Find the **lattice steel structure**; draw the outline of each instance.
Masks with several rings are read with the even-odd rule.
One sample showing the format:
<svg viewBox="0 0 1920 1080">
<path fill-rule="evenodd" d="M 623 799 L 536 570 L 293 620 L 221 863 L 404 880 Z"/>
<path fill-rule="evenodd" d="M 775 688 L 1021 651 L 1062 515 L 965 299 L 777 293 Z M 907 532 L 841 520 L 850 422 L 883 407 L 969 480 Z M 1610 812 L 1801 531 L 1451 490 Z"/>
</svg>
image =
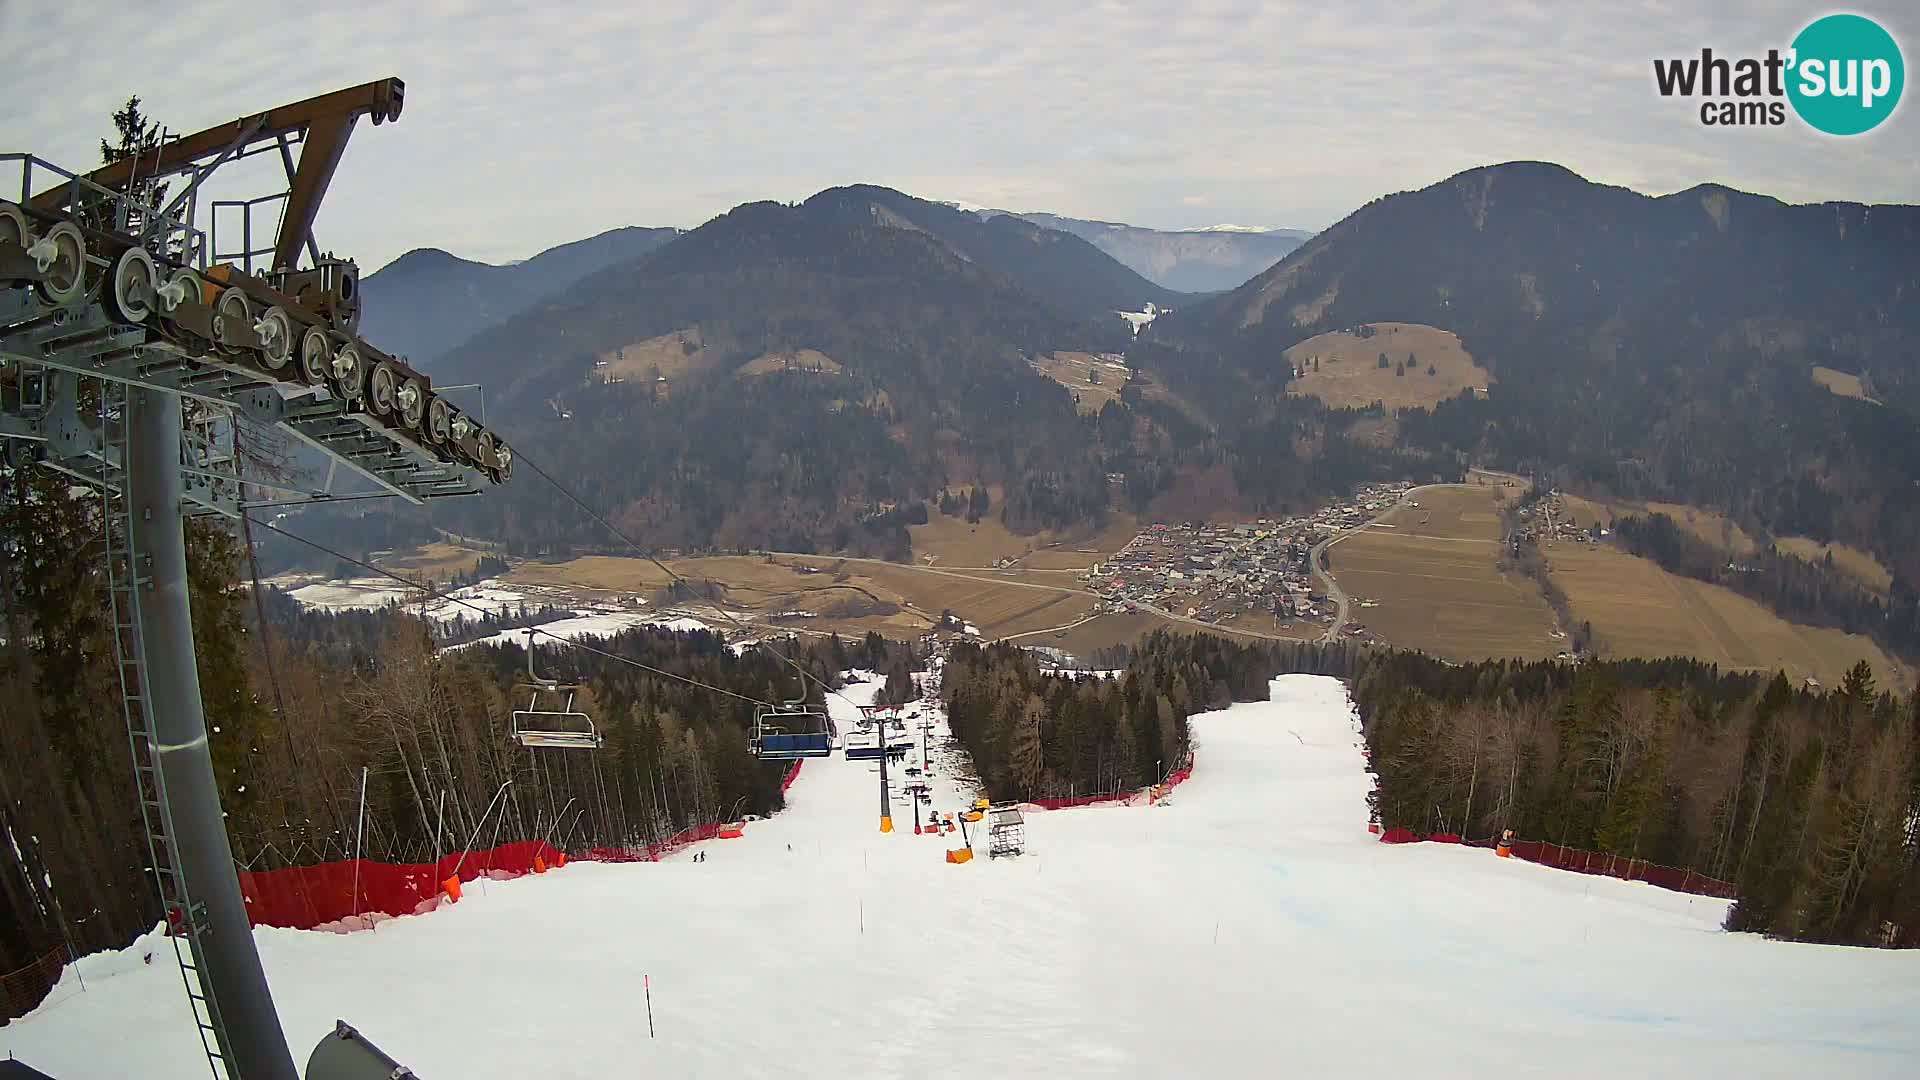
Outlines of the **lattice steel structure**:
<svg viewBox="0 0 1920 1080">
<path fill-rule="evenodd" d="M 405 86 L 392 77 L 218 125 L 86 174 L 70 172 L 29 154 L 0 154 L 0 182 L 18 174 L 17 196 L 0 187 L 0 437 L 5 467 L 54 469 L 97 497 L 117 671 L 156 885 L 173 926 L 187 991 L 214 1076 L 286 1080 L 297 1076 L 256 954 L 225 831 L 197 680 L 187 588 L 183 518 L 195 514 L 237 519 L 249 509 L 374 496 L 420 501 L 476 493 L 511 476 L 512 451 L 437 392 L 425 375 L 358 336 L 358 270 L 354 263 L 320 251 L 310 229 L 349 135 L 361 116 L 379 124 L 400 117 Z M 237 418 L 278 430 L 326 456 L 327 483 L 317 491 L 245 475 L 232 438 Z M 237 202 L 203 200 L 205 182 L 223 165 L 259 153 L 278 153 L 286 189 Z M 240 213 L 241 241 L 231 252 L 209 243 L 222 210 Z M 271 245 L 254 248 L 253 213 L 278 206 Z M 333 488 L 343 472 L 371 484 L 349 493 Z"/>
</svg>

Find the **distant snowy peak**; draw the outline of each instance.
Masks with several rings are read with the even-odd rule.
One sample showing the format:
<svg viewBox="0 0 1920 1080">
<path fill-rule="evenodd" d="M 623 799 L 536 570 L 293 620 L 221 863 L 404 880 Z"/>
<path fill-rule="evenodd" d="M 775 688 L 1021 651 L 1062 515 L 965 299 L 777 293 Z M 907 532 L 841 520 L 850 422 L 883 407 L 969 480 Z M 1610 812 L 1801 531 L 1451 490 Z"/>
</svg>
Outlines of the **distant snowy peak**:
<svg viewBox="0 0 1920 1080">
<path fill-rule="evenodd" d="M 1194 230 L 1201 232 L 1263 234 L 1282 230 L 1267 226 L 1254 226 L 1222 223 Z"/>
</svg>

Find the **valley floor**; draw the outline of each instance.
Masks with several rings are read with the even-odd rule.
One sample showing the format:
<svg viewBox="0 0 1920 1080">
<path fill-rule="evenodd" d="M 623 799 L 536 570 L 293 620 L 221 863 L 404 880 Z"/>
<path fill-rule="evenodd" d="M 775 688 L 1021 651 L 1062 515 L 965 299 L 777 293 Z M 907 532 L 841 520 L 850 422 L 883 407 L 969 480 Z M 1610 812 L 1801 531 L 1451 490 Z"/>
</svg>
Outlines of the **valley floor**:
<svg viewBox="0 0 1920 1080">
<path fill-rule="evenodd" d="M 1165 805 L 1030 813 L 1025 856 L 998 861 L 946 864 L 947 839 L 914 835 L 908 807 L 896 802 L 894 834 L 877 832 L 877 778 L 867 762 L 808 761 L 783 812 L 732 841 L 712 841 L 660 864 L 574 864 L 543 876 L 473 885 L 461 904 L 348 936 L 263 928 L 255 934 L 298 1058 L 340 1017 L 425 1077 L 788 1076 L 1452 1076 L 1911 1076 L 1920 1055 L 1920 955 L 1780 943 L 1720 931 L 1725 903 L 1615 880 L 1574 875 L 1450 845 L 1379 845 L 1364 831 L 1366 775 L 1353 710 L 1337 680 L 1293 675 L 1274 680 L 1271 700 L 1194 717 L 1198 767 Z M 149 940 L 150 966 L 136 952 L 89 957 L 85 992 L 69 977 L 38 1012 L 0 1031 L 0 1048 L 58 1077 L 205 1077 L 170 950 Z M 937 752 L 940 809 L 956 810 L 970 794 L 951 778 L 965 763 Z M 650 980 L 656 1037 L 649 1037 L 643 978 Z M 868 701 L 879 684 L 862 683 L 847 694 Z M 843 726 L 856 710 L 831 698 Z"/>
</svg>

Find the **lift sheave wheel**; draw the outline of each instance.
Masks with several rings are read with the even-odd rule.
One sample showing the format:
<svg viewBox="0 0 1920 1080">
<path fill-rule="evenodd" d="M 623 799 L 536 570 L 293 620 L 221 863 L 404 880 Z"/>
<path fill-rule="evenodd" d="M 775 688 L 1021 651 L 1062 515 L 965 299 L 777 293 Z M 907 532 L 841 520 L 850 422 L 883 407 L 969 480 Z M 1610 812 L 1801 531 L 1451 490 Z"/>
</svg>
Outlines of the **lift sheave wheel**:
<svg viewBox="0 0 1920 1080">
<path fill-rule="evenodd" d="M 70 222 L 63 221 L 53 226 L 30 250 L 35 257 L 43 276 L 39 284 L 41 293 L 48 302 L 62 307 L 83 295 L 86 287 L 86 245 L 80 230 Z"/>
<path fill-rule="evenodd" d="M 362 399 L 366 390 L 367 365 L 364 355 L 355 343 L 349 341 L 335 353 L 330 370 L 334 385 L 344 398 L 351 400 Z"/>
<path fill-rule="evenodd" d="M 392 365 L 384 360 L 375 365 L 368 379 L 367 401 L 368 409 L 377 416 L 385 417 L 391 414 L 395 407 L 395 395 L 398 379 L 398 374 Z"/>
<path fill-rule="evenodd" d="M 179 269 L 168 276 L 166 284 L 158 295 L 160 310 L 170 314 L 186 303 L 204 304 L 204 284 L 198 275 L 191 270 Z"/>
<path fill-rule="evenodd" d="M 332 360 L 332 344 L 326 331 L 319 326 L 307 328 L 302 338 L 300 346 L 300 372 L 303 380 L 312 385 L 325 385 L 329 377 Z"/>
<path fill-rule="evenodd" d="M 409 430 L 420 431 L 427 405 L 427 392 L 419 379 L 408 379 L 399 389 L 396 396 L 400 420 Z"/>
<path fill-rule="evenodd" d="M 31 247 L 34 239 L 30 226 L 23 212 L 15 204 L 0 201 L 0 243 L 12 243 L 23 249 Z"/>
<path fill-rule="evenodd" d="M 113 270 L 111 294 L 113 312 L 125 322 L 137 324 L 145 321 L 152 313 L 155 300 L 158 271 L 152 258 L 142 247 L 131 247 L 122 253 Z"/>
<path fill-rule="evenodd" d="M 430 402 L 427 409 L 425 435 L 430 442 L 436 445 L 444 445 L 449 441 L 453 411 L 444 399 L 436 396 Z"/>
<path fill-rule="evenodd" d="M 292 320 L 280 307 L 272 307 L 265 312 L 254 328 L 262 341 L 261 359 L 263 366 L 272 371 L 284 370 L 292 357 L 294 345 L 294 332 Z"/>
<path fill-rule="evenodd" d="M 254 321 L 250 304 L 244 291 L 237 287 L 229 287 L 221 292 L 215 304 L 215 321 L 216 337 L 221 339 L 222 351 L 237 355 L 244 351 L 241 346 L 227 345 L 224 340 L 227 334 L 220 332 L 226 327 L 251 329 Z"/>
</svg>

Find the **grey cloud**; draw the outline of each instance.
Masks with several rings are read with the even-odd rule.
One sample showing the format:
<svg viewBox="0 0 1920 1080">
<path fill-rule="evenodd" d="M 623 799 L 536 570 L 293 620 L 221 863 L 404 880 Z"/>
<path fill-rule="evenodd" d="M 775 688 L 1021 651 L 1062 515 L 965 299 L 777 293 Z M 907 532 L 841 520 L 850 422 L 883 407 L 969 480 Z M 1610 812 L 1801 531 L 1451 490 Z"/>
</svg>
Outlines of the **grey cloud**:
<svg viewBox="0 0 1920 1080">
<path fill-rule="evenodd" d="M 1651 84 L 1652 57 L 1781 45 L 1818 10 L 1782 0 L 1749 3 L 1477 4 L 1367 0 L 1343 5 L 1202 0 L 1177 3 L 922 4 L 606 2 L 517 5 L 439 0 L 415 4 L 339 2 L 308 9 L 225 0 L 193 4 L 166 20 L 112 19 L 116 4 L 0 5 L 0 41 L 36 43 L 8 50 L 0 85 L 11 105 L 1 142 L 73 165 L 90 164 L 108 112 L 129 92 L 142 93 L 154 117 L 186 129 L 389 73 L 409 80 L 408 111 L 398 127 L 359 130 L 318 225 L 323 243 L 374 266 L 414 246 L 444 246 L 474 258 L 508 259 L 620 224 L 695 225 L 747 198 L 799 199 L 826 185 L 871 180 L 929 196 L 1173 227 L 1234 221 L 1323 226 L 1380 193 L 1426 185 L 1460 169 L 1512 158 L 1555 159 L 1597 180 L 1664 192 L 1711 180 L 1796 200 L 1920 201 L 1920 106 L 1910 100 L 1883 131 L 1852 141 L 1825 140 L 1798 127 L 1722 132 L 1701 127 L 1686 104 L 1658 99 Z M 1920 16 L 1885 1 L 1862 9 L 1888 24 L 1920 65 Z"/>
</svg>

